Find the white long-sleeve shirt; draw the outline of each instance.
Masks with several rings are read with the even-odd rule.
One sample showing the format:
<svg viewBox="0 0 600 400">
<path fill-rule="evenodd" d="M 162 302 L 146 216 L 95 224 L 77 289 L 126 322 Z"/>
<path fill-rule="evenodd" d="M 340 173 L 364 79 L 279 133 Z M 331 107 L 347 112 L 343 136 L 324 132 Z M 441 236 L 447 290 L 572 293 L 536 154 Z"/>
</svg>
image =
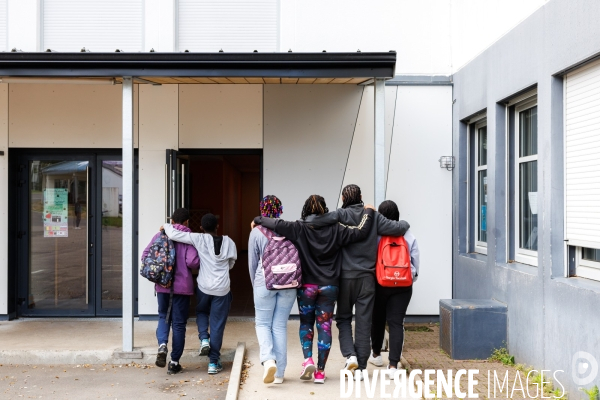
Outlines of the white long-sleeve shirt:
<svg viewBox="0 0 600 400">
<path fill-rule="evenodd" d="M 171 224 L 164 224 L 163 227 L 167 236 L 174 241 L 193 245 L 196 249 L 200 258 L 200 267 L 199 274 L 197 279 L 198 287 L 202 292 L 208 295 L 223 296 L 229 293 L 230 289 L 230 283 L 229 270 L 233 268 L 234 264 L 237 259 L 237 252 L 235 244 L 228 236 L 223 236 L 219 255 L 215 254 L 214 241 L 213 236 L 209 234 L 189 232 L 184 232 L 174 229 Z"/>
</svg>

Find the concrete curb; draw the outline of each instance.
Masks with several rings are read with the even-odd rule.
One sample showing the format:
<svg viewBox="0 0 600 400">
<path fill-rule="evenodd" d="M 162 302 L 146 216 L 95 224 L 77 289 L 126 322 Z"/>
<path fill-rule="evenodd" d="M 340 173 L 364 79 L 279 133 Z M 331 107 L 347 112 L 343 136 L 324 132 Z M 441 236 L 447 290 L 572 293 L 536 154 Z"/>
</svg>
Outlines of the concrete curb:
<svg viewBox="0 0 600 400">
<path fill-rule="evenodd" d="M 143 364 L 154 364 L 157 352 L 157 348 L 152 347 L 137 348 L 132 354 L 137 356 L 134 358 L 122 358 L 118 356 L 123 352 L 119 349 L 113 350 L 86 350 L 82 351 L 70 350 L 4 350 L 0 351 L 0 360 L 2 360 L 2 364 L 16 364 L 49 365 L 72 364 L 104 364 L 115 365 L 132 363 Z M 207 356 L 198 356 L 197 350 L 184 350 L 180 361 L 184 366 L 191 365 L 208 365 L 209 361 Z M 233 361 L 236 351 L 232 349 L 223 349 L 221 353 L 221 359 L 224 363 Z M 139 356 L 141 352 L 141 359 Z"/>
<path fill-rule="evenodd" d="M 243 364 L 246 348 L 245 342 L 238 342 L 232 367 L 227 391 L 226 400 L 237 400 L 240 387 L 241 376 Z"/>
</svg>

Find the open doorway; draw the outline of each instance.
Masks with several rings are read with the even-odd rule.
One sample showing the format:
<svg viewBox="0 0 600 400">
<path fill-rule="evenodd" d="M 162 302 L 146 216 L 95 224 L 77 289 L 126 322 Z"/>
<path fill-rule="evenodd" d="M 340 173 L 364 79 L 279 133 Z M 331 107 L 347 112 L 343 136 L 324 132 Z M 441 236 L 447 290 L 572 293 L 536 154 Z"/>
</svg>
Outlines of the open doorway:
<svg viewBox="0 0 600 400">
<path fill-rule="evenodd" d="M 238 253 L 238 259 L 230 274 L 233 299 L 230 316 L 254 316 L 253 292 L 248 270 L 248 239 L 250 231 L 250 224 L 253 218 L 258 215 L 259 203 L 261 196 L 261 154 L 199 154 L 189 153 L 187 157 L 189 174 L 187 184 L 189 196 L 186 200 L 191 214 L 190 227 L 194 232 L 200 232 L 200 222 L 203 215 L 211 212 L 219 218 L 219 234 L 227 235 L 235 242 Z"/>
</svg>

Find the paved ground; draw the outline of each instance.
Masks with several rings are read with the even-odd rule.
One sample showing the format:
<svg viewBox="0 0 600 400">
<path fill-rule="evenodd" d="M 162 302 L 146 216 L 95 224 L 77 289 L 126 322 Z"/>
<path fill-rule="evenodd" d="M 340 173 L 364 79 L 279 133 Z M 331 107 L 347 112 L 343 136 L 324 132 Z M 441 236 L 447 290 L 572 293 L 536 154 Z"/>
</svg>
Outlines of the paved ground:
<svg viewBox="0 0 600 400">
<path fill-rule="evenodd" d="M 225 399 L 231 363 L 227 363 L 223 372 L 216 375 L 208 375 L 205 366 L 186 367 L 182 373 L 170 376 L 166 374 L 166 369 L 150 366 L 131 364 L 122 366 L 108 365 L 60 365 L 56 366 L 44 365 L 0 365 L 0 399 L 136 399 L 141 398 L 164 399 L 178 399 L 184 397 L 188 399 Z"/>
<path fill-rule="evenodd" d="M 499 362 L 492 362 L 484 360 L 454 361 L 443 352 L 439 347 L 439 326 L 432 324 L 426 326 L 432 331 L 428 332 L 407 330 L 405 340 L 405 345 L 403 355 L 409 363 L 413 369 L 439 369 L 444 371 L 451 370 L 454 372 L 461 369 L 478 369 L 480 372 L 478 377 L 476 378 L 479 382 L 474 393 L 479 393 L 479 398 L 493 398 L 493 384 L 494 370 L 501 381 L 508 370 L 509 376 L 510 388 L 512 389 L 517 371 L 516 367 L 508 367 Z M 422 324 L 407 324 L 407 329 L 412 329 L 425 326 Z M 490 396 L 488 396 L 488 371 L 491 371 L 491 379 Z M 522 396 L 521 392 L 515 391 L 512 398 L 518 399 L 527 397 Z M 466 390 L 466 379 L 461 382 L 461 389 Z M 530 392 L 533 397 L 536 389 L 535 386 L 530 386 Z M 499 390 L 497 392 L 497 398 L 506 398 L 506 395 L 502 396 Z M 524 378 L 523 371 L 519 375 Z M 388 354 L 384 352 L 384 358 Z M 525 385 L 525 378 L 522 383 Z"/>
</svg>

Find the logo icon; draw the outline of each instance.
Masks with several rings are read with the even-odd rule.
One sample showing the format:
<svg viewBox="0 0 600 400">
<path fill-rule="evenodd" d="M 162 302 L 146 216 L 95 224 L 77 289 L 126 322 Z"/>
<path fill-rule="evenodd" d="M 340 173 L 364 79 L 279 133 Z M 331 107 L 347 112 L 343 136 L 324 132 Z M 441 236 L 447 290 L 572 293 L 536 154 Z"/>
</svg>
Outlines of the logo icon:
<svg viewBox="0 0 600 400">
<path fill-rule="evenodd" d="M 580 386 L 584 386 L 594 381 L 598 374 L 598 362 L 593 355 L 584 351 L 577 351 L 572 358 L 572 376 L 574 383 Z"/>
<path fill-rule="evenodd" d="M 400 275 L 400 274 L 397 270 L 395 273 L 394 271 L 394 275 L 397 279 Z"/>
</svg>

